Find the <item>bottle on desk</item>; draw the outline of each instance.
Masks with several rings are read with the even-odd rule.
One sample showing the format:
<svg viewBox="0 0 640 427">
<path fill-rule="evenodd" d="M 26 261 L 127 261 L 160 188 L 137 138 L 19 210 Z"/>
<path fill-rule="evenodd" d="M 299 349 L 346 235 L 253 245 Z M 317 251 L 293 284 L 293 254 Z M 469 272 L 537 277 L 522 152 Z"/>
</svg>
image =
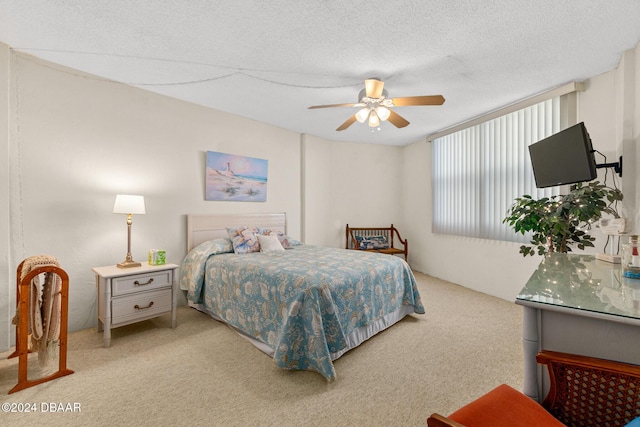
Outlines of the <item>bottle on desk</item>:
<svg viewBox="0 0 640 427">
<path fill-rule="evenodd" d="M 623 276 L 636 279 L 640 279 L 640 257 L 639 248 L 638 235 L 631 235 L 628 244 L 624 245 L 623 250 Z"/>
</svg>

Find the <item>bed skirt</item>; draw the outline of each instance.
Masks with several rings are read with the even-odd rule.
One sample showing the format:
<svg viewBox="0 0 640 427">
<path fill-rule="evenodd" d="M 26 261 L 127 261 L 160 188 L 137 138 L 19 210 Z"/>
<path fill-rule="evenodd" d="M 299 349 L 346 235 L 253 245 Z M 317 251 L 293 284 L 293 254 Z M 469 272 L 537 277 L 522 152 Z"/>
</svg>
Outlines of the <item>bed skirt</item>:
<svg viewBox="0 0 640 427">
<path fill-rule="evenodd" d="M 398 322 L 406 316 L 415 312 L 413 305 L 403 305 L 395 311 L 390 313 L 368 325 L 357 328 L 350 333 L 346 338 L 347 346 L 339 351 L 330 353 L 332 361 L 337 359 L 350 350 L 358 346 L 368 339 Z M 242 331 L 229 324 L 208 310 L 201 304 L 193 303 L 192 301 L 188 301 L 189 306 L 209 315 L 216 320 L 226 325 L 239 335 L 247 340 L 257 348 L 271 357 L 274 357 L 274 350 L 266 344 L 248 335 Z"/>
</svg>

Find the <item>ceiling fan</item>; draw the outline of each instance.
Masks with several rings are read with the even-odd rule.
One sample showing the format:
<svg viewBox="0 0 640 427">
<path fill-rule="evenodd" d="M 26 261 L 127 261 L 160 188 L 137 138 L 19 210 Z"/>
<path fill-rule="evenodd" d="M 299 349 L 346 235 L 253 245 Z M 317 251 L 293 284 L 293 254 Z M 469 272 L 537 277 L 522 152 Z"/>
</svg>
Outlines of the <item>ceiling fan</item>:
<svg viewBox="0 0 640 427">
<path fill-rule="evenodd" d="M 378 127 L 381 121 L 388 121 L 398 128 L 402 128 L 410 124 L 409 122 L 390 108 L 392 107 L 433 105 L 442 105 L 445 101 L 444 97 L 440 95 L 414 96 L 408 97 L 388 98 L 388 94 L 384 87 L 384 82 L 377 78 L 365 79 L 365 88 L 361 90 L 358 97 L 359 102 L 355 103 L 338 104 L 320 105 L 307 107 L 311 109 L 343 107 L 362 107 L 360 110 L 348 119 L 340 126 L 336 130 L 341 131 L 346 129 L 356 121 L 363 123 L 367 120 L 370 127 Z"/>
</svg>

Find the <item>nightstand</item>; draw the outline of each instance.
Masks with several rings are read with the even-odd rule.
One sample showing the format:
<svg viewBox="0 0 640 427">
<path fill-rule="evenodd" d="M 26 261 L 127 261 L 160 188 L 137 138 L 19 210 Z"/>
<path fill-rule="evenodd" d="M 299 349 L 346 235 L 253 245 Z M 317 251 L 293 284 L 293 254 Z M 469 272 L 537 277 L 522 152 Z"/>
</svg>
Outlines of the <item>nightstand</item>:
<svg viewBox="0 0 640 427">
<path fill-rule="evenodd" d="M 171 312 L 172 328 L 176 328 L 176 305 L 177 301 L 176 288 L 178 265 L 168 264 L 153 266 L 144 264 L 139 267 L 120 269 L 116 265 L 91 268 L 96 276 L 98 315 L 98 333 L 104 330 L 103 339 L 104 347 L 109 347 L 111 339 L 111 329 L 156 317 Z"/>
</svg>

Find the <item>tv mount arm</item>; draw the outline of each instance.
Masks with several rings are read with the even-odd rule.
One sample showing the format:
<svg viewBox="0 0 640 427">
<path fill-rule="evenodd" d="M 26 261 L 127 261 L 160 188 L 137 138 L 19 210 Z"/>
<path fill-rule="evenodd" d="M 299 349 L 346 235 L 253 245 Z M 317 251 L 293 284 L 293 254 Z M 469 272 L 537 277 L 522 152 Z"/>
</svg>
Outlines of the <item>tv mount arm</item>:
<svg viewBox="0 0 640 427">
<path fill-rule="evenodd" d="M 619 162 L 611 163 L 597 164 L 596 167 L 597 169 L 602 168 L 608 168 L 613 167 L 615 172 L 619 174 L 620 177 L 622 177 L 622 156 L 619 157 Z"/>
</svg>

